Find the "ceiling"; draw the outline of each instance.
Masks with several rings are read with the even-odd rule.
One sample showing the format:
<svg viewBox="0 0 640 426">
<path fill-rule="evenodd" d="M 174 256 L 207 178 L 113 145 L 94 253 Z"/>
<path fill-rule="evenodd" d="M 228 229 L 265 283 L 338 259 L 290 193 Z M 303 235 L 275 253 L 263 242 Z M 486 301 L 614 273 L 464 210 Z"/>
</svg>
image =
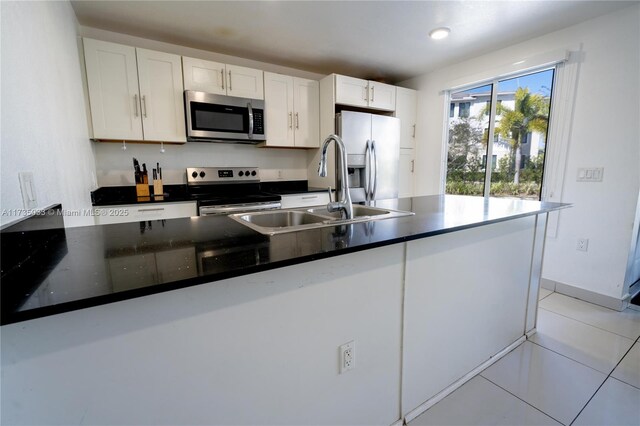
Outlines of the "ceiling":
<svg viewBox="0 0 640 426">
<path fill-rule="evenodd" d="M 81 25 L 262 61 L 324 74 L 333 72 L 394 83 L 467 58 L 478 55 L 590 19 L 631 4 L 623 1 L 536 1 L 217 1 L 71 1 Z M 438 26 L 451 27 L 451 34 L 447 39 L 436 41 L 428 37 L 429 31 Z"/>
</svg>

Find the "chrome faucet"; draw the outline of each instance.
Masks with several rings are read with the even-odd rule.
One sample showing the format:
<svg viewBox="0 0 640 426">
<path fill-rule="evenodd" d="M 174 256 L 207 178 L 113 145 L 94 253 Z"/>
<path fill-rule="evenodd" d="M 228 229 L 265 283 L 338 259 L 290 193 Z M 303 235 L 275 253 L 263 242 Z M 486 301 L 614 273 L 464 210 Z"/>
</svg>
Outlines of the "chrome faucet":
<svg viewBox="0 0 640 426">
<path fill-rule="evenodd" d="M 321 177 L 327 177 L 327 150 L 330 143 L 333 140 L 336 144 L 340 152 L 340 170 L 341 200 L 339 201 L 331 202 L 327 204 L 327 210 L 330 212 L 341 211 L 342 217 L 344 219 L 353 219 L 353 207 L 348 185 L 347 154 L 345 146 L 341 138 L 334 134 L 330 134 L 324 141 L 322 146 L 318 172 Z"/>
</svg>

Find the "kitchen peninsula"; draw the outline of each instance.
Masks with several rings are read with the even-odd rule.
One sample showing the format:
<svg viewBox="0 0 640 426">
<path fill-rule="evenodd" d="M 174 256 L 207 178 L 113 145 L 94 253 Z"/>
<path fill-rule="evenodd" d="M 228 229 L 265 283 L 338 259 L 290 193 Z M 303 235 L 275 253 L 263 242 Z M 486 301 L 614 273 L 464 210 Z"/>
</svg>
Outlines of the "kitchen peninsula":
<svg viewBox="0 0 640 426">
<path fill-rule="evenodd" d="M 16 254 L 14 268 L 2 264 L 3 391 L 9 404 L 2 408 L 12 424 L 40 423 L 177 424 L 291 424 L 392 424 L 404 418 L 410 419 L 472 374 L 524 340 L 534 329 L 547 214 L 567 205 L 516 200 L 454 196 L 426 196 L 379 202 L 378 206 L 410 211 L 416 215 L 265 236 L 226 217 L 201 217 L 63 229 L 55 227 L 56 215 L 36 217 L 2 231 L 3 246 L 18 234 L 38 251 L 40 270 Z M 352 341 L 354 346 L 354 369 L 340 373 L 338 347 Z M 29 221 L 36 222 L 34 230 L 27 229 Z"/>
</svg>

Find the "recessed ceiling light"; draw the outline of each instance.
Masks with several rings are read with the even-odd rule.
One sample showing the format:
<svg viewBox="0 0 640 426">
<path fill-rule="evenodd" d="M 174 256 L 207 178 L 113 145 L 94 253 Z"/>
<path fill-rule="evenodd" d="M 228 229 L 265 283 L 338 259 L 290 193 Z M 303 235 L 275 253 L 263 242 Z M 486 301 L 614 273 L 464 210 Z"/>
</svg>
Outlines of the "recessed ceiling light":
<svg viewBox="0 0 640 426">
<path fill-rule="evenodd" d="M 517 65 L 521 64 L 525 62 L 525 60 L 519 60 L 521 61 L 514 62 L 513 65 Z"/>
<path fill-rule="evenodd" d="M 433 30 L 429 33 L 429 36 L 433 39 L 438 40 L 446 38 L 449 34 L 451 30 L 449 28 L 445 27 L 441 27 Z"/>
</svg>

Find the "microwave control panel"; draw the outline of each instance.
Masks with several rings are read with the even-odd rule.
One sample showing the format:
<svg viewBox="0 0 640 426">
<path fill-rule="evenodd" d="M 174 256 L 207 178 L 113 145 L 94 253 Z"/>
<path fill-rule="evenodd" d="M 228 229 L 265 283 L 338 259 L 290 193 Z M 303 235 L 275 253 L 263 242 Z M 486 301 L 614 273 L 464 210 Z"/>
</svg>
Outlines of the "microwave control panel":
<svg viewBox="0 0 640 426">
<path fill-rule="evenodd" d="M 253 110 L 254 122 L 254 134 L 264 135 L 264 115 L 262 110 Z"/>
</svg>

